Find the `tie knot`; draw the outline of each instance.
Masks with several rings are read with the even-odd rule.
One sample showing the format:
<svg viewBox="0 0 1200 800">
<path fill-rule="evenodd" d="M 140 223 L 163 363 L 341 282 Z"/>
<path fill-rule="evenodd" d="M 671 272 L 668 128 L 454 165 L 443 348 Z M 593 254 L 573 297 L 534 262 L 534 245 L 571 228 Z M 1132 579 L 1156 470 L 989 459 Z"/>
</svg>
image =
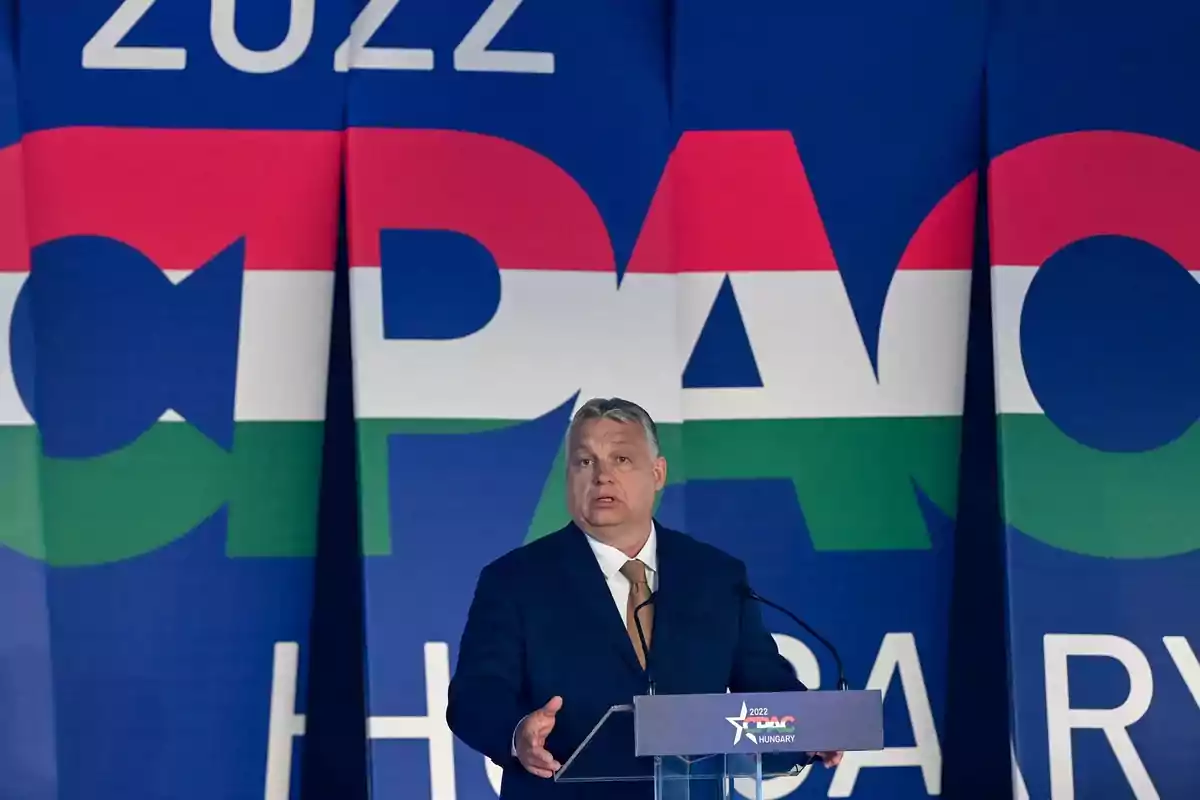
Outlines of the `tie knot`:
<svg viewBox="0 0 1200 800">
<path fill-rule="evenodd" d="M 632 584 L 643 584 L 647 583 L 646 574 L 646 567 L 644 563 L 636 559 L 627 561 L 621 568 L 620 571 L 627 579 Z"/>
</svg>

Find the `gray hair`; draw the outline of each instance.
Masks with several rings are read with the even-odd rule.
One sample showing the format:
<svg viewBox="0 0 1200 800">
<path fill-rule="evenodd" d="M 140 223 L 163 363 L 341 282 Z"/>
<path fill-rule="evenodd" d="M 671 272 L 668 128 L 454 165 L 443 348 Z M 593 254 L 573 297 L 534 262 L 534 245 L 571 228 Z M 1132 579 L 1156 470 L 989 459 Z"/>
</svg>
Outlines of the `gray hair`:
<svg viewBox="0 0 1200 800">
<path fill-rule="evenodd" d="M 657 458 L 661 454 L 656 424 L 648 413 L 640 406 L 630 401 L 615 397 L 613 398 L 592 398 L 582 405 L 574 415 L 568 433 L 568 439 L 578 426 L 584 422 L 599 419 L 609 419 L 623 423 L 636 423 L 642 428 L 653 457 Z"/>
</svg>

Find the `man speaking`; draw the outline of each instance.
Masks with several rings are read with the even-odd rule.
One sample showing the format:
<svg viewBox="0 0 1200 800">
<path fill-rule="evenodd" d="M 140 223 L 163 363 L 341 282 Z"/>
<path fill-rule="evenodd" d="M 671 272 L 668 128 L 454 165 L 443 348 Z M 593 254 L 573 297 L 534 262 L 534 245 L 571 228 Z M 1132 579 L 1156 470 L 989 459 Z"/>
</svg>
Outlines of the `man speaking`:
<svg viewBox="0 0 1200 800">
<path fill-rule="evenodd" d="M 448 725 L 461 740 L 503 768 L 502 799 L 636 797 L 651 787 L 625 783 L 584 787 L 552 781 L 554 774 L 610 706 L 630 703 L 635 695 L 647 694 L 649 662 L 658 694 L 795 691 L 805 689 L 763 625 L 756 605 L 740 599 L 747 580 L 744 563 L 713 547 L 656 524 L 652 516 L 657 493 L 665 486 L 667 471 L 653 420 L 639 405 L 618 398 L 589 400 L 574 416 L 567 440 L 567 501 L 572 524 L 507 554 L 482 569 L 470 609 L 448 695 Z M 656 600 L 637 613 L 650 652 L 644 653 L 632 612 L 653 594 Z M 837 763 L 841 754 L 821 754 L 827 766 Z"/>
</svg>

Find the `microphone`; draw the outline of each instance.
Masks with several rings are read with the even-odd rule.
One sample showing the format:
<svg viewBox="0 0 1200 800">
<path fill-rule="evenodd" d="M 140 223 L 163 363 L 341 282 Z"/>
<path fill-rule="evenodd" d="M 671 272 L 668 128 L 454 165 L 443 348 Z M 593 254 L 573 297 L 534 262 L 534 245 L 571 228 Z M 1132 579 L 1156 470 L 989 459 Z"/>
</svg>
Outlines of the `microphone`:
<svg viewBox="0 0 1200 800">
<path fill-rule="evenodd" d="M 740 591 L 744 598 L 750 599 L 780 611 L 824 645 L 833 657 L 837 668 L 838 675 L 837 690 L 848 690 L 848 685 L 844 673 L 844 667 L 840 655 L 834 645 L 812 628 L 798 616 L 786 608 L 760 595 L 747 584 L 740 585 Z"/>
<path fill-rule="evenodd" d="M 655 682 L 653 674 L 650 652 L 644 630 L 640 618 L 640 613 L 643 608 L 655 604 L 658 592 L 652 592 L 646 600 L 636 606 L 633 611 L 635 626 L 646 661 L 646 672 L 649 686 L 648 695 L 655 695 Z"/>
</svg>

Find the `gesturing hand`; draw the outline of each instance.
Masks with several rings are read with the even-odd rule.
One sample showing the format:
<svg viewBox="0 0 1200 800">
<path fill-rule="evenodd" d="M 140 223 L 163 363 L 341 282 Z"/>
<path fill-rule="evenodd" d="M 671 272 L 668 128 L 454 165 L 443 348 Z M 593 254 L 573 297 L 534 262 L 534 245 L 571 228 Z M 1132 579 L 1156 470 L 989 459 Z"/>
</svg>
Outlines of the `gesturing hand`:
<svg viewBox="0 0 1200 800">
<path fill-rule="evenodd" d="M 842 761 L 842 752 L 831 752 L 808 753 L 816 760 L 823 762 L 826 768 L 837 766 Z"/>
<path fill-rule="evenodd" d="M 542 708 L 532 713 L 522 722 L 517 731 L 515 745 L 518 758 L 527 771 L 539 777 L 550 778 L 561 766 L 545 748 L 545 740 L 554 727 L 557 712 L 561 709 L 564 700 L 559 696 L 554 696 Z"/>
</svg>

